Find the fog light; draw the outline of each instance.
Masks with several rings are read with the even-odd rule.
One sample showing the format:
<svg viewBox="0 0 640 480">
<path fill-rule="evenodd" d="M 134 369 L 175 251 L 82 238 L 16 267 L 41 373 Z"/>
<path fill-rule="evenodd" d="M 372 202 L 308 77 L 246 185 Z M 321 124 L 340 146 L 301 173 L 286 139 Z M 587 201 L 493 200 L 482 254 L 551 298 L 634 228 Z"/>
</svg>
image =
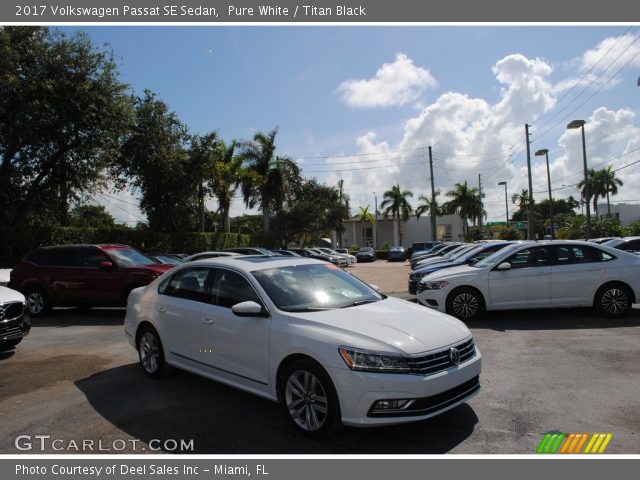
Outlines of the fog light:
<svg viewBox="0 0 640 480">
<path fill-rule="evenodd" d="M 379 400 L 374 403 L 373 407 L 373 411 L 403 410 L 409 407 L 416 400 L 410 399 L 405 399 L 399 400 Z"/>
</svg>

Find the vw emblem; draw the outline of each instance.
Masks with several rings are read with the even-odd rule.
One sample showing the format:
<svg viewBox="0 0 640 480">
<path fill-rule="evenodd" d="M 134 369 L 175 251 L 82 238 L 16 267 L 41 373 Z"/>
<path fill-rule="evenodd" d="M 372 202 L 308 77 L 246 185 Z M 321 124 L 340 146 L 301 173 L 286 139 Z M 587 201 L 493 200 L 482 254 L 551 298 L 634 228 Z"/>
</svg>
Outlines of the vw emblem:
<svg viewBox="0 0 640 480">
<path fill-rule="evenodd" d="M 2 307 L 0 307 L 0 321 L 4 319 L 5 317 L 5 309 Z"/>
<path fill-rule="evenodd" d="M 449 358 L 451 362 L 455 365 L 459 364 L 460 360 L 460 354 L 458 349 L 454 347 L 451 347 L 449 353 Z"/>
</svg>

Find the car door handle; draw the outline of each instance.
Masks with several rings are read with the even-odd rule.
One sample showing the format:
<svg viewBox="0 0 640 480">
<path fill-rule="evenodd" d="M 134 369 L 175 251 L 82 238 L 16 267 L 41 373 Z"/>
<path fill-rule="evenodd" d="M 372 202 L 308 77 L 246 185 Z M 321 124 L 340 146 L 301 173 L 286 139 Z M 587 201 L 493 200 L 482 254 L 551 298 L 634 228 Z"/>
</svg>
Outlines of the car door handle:
<svg viewBox="0 0 640 480">
<path fill-rule="evenodd" d="M 210 318 L 202 318 L 202 322 L 206 324 L 213 324 L 214 322 L 214 320 Z"/>
</svg>

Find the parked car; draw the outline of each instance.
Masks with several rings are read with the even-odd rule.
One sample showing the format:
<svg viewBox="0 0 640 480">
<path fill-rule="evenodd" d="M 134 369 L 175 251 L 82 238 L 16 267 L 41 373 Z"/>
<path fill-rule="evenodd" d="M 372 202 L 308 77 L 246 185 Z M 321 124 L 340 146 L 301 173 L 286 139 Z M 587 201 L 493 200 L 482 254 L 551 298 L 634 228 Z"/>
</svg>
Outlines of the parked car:
<svg viewBox="0 0 640 480">
<path fill-rule="evenodd" d="M 256 256 L 204 260 L 180 266 L 150 284 L 131 293 L 125 319 L 125 332 L 129 342 L 138 352 L 141 366 L 145 374 L 153 378 L 163 377 L 169 367 L 177 367 L 280 403 L 291 424 L 301 433 L 315 437 L 327 435 L 340 423 L 353 426 L 376 426 L 418 421 L 437 415 L 458 405 L 478 393 L 480 388 L 481 356 L 467 327 L 456 319 L 402 300 L 381 295 L 354 276 L 330 264 L 310 259 L 275 257 L 265 260 Z"/>
<path fill-rule="evenodd" d="M 541 242 L 511 245 L 472 266 L 460 266 L 436 272 L 426 276 L 418 283 L 417 298 L 421 304 L 453 315 L 466 320 L 474 319 L 486 310 L 574 307 L 592 306 L 599 313 L 609 317 L 621 317 L 627 314 L 640 294 L 640 257 L 620 250 L 587 242 L 555 240 L 551 242 Z"/>
<path fill-rule="evenodd" d="M 342 254 L 350 254 L 349 249 L 347 248 L 336 248 L 335 251 Z"/>
<path fill-rule="evenodd" d="M 158 263 L 164 264 L 175 265 L 179 264 L 184 263 L 184 260 L 179 258 L 164 254 L 147 254 L 147 256 Z"/>
<path fill-rule="evenodd" d="M 593 243 L 602 244 L 611 240 L 618 240 L 621 238 L 619 237 L 603 237 L 599 238 L 593 238 L 588 240 L 588 241 Z"/>
<path fill-rule="evenodd" d="M 622 250 L 635 253 L 640 252 L 640 236 L 629 236 L 631 237 L 618 238 L 609 240 L 601 244 L 603 245 Z"/>
<path fill-rule="evenodd" d="M 446 249 L 441 251 L 443 254 L 441 255 L 437 254 L 432 256 L 430 255 L 426 257 L 419 259 L 417 262 L 413 263 L 412 270 L 414 270 L 424 266 L 430 264 L 437 262 L 448 261 L 456 258 L 466 252 L 476 247 L 476 245 L 472 244 L 458 244 L 451 248 L 445 254 Z"/>
<path fill-rule="evenodd" d="M 340 256 L 344 257 L 347 261 L 348 265 L 352 265 L 356 263 L 357 263 L 357 258 L 355 256 L 348 253 L 342 253 L 335 250 L 329 248 L 319 247 L 316 249 L 323 253 L 330 255 L 336 256 Z"/>
<path fill-rule="evenodd" d="M 272 252 L 278 255 L 287 256 L 300 257 L 300 255 L 290 250 L 282 249 L 278 249 L 276 250 L 272 250 Z"/>
<path fill-rule="evenodd" d="M 4 287 L 0 286 L 0 351 L 4 351 L 13 348 L 21 342 L 24 337 L 28 335 L 31 327 L 30 316 L 26 304 L 25 298 L 20 292 Z"/>
<path fill-rule="evenodd" d="M 376 260 L 376 253 L 372 247 L 360 247 L 356 254 L 356 258 L 358 262 L 372 262 Z"/>
<path fill-rule="evenodd" d="M 405 261 L 406 257 L 406 253 L 404 248 L 400 246 L 394 246 L 389 249 L 388 256 L 388 261 Z"/>
<path fill-rule="evenodd" d="M 410 263 L 411 269 L 414 269 L 417 264 L 421 261 L 427 258 L 437 257 L 441 257 L 460 247 L 463 243 L 457 242 L 453 243 L 450 243 L 434 247 L 431 251 L 425 252 L 424 254 L 415 256 L 410 259 Z"/>
<path fill-rule="evenodd" d="M 241 254 L 233 252 L 225 251 L 207 251 L 205 252 L 200 252 L 192 255 L 184 259 L 185 262 L 209 258 L 213 258 L 231 256 L 236 256 Z"/>
<path fill-rule="evenodd" d="M 129 292 L 133 289 L 146 284 L 175 266 L 168 264 L 160 264 L 127 245 L 106 244 L 102 245 L 73 245 L 42 247 L 34 250 L 23 258 L 11 273 L 10 287 L 21 292 L 25 295 L 31 316 L 41 316 L 47 314 L 53 306 L 82 306 L 86 307 L 109 306 L 125 306 Z"/>
<path fill-rule="evenodd" d="M 324 253 L 311 248 L 304 248 L 300 249 L 289 249 L 292 251 L 303 257 L 311 258 L 328 262 L 332 263 L 339 266 L 347 266 L 347 262 L 344 257 L 324 254 Z"/>
<path fill-rule="evenodd" d="M 429 254 L 435 253 L 449 245 L 456 243 L 460 243 L 458 242 L 449 242 L 445 243 L 439 243 L 429 249 L 421 250 L 412 253 L 410 258 L 412 259 L 423 256 Z"/>
<path fill-rule="evenodd" d="M 500 250 L 510 244 L 510 242 L 501 242 L 497 243 L 474 244 L 469 248 L 456 255 L 449 259 L 442 257 L 442 261 L 427 264 L 415 269 L 409 276 L 408 289 L 409 293 L 416 295 L 418 283 L 424 276 L 437 271 L 462 265 L 471 265 L 478 262 Z"/>
<path fill-rule="evenodd" d="M 8 284 L 10 280 L 10 273 L 12 269 L 0 269 L 0 286 L 2 286 L 6 287 Z"/>
<path fill-rule="evenodd" d="M 426 251 L 430 250 L 437 245 L 441 244 L 441 242 L 433 241 L 430 241 L 426 242 L 414 242 L 412 245 L 411 250 L 412 254 L 417 252 Z"/>
<path fill-rule="evenodd" d="M 234 248 L 228 248 L 221 250 L 224 252 L 232 252 L 244 255 L 272 255 L 273 253 L 269 250 L 265 248 L 259 247 L 236 247 Z"/>
</svg>

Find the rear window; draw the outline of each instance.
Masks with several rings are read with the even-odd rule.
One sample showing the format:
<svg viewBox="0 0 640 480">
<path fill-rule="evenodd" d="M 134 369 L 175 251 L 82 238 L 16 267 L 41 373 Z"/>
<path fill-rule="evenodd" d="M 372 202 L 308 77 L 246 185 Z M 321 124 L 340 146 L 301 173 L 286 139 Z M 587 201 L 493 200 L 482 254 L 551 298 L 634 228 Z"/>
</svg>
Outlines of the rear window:
<svg viewBox="0 0 640 480">
<path fill-rule="evenodd" d="M 37 250 L 29 257 L 29 261 L 39 266 L 50 267 L 74 267 L 79 266 L 79 262 L 77 252 L 75 249 L 69 248 L 53 248 L 51 249 L 47 249 Z"/>
</svg>

